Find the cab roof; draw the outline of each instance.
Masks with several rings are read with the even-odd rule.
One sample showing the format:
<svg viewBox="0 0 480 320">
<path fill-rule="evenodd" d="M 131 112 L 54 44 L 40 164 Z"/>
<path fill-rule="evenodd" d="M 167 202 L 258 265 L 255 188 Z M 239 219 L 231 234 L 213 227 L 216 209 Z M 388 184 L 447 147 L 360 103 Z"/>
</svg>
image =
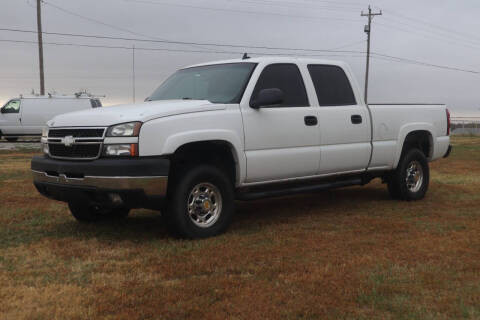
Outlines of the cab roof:
<svg viewBox="0 0 480 320">
<path fill-rule="evenodd" d="M 253 57 L 245 59 L 235 59 L 215 61 L 198 64 L 188 66 L 182 69 L 202 66 L 215 65 L 219 64 L 240 63 L 255 63 L 259 64 L 261 63 L 265 64 L 278 63 L 285 63 L 308 64 L 318 64 L 339 66 L 343 68 L 348 65 L 345 62 L 332 60 L 318 59 L 314 58 L 296 57 L 274 56 L 269 56 L 267 57 Z"/>
</svg>

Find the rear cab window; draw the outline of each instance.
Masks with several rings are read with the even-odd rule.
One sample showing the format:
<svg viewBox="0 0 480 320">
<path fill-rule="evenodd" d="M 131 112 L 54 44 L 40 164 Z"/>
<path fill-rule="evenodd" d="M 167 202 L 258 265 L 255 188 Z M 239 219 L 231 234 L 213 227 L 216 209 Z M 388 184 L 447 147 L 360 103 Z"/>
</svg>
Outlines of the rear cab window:
<svg viewBox="0 0 480 320">
<path fill-rule="evenodd" d="M 281 63 L 277 64 L 271 64 L 265 67 L 257 81 L 256 85 L 251 97 L 250 102 L 254 101 L 261 90 L 276 88 L 281 90 L 284 94 L 284 100 L 282 104 L 271 106 L 272 107 L 303 107 L 310 106 L 308 99 L 307 94 L 302 76 L 298 67 L 296 64 L 288 63 Z"/>
<path fill-rule="evenodd" d="M 322 106 L 349 106 L 357 104 L 350 82 L 345 72 L 341 67 L 332 65 L 316 65 L 310 64 L 308 68 L 312 81 L 314 85 L 319 105 Z"/>
<path fill-rule="evenodd" d="M 18 99 L 13 99 L 15 100 L 11 100 L 4 105 L 1 110 L 1 113 L 19 113 L 20 111 L 20 100 Z"/>
</svg>

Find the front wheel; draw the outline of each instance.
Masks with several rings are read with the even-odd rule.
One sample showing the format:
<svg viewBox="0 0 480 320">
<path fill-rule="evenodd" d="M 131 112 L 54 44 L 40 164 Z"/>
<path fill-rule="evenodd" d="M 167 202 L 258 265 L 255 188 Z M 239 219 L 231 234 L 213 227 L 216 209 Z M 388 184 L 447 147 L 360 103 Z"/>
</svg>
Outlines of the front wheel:
<svg viewBox="0 0 480 320">
<path fill-rule="evenodd" d="M 403 154 L 395 171 L 393 171 L 388 179 L 388 189 L 392 197 L 398 199 L 409 201 L 419 200 L 425 197 L 429 184 L 429 169 L 428 162 L 424 154 L 419 149 L 411 149 Z"/>
<path fill-rule="evenodd" d="M 204 238 L 214 236 L 224 232 L 232 220 L 234 208 L 234 195 L 233 184 L 224 171 L 211 165 L 197 165 L 187 169 L 175 179 L 169 187 L 169 199 L 167 207 L 166 218 L 170 231 L 177 235 L 187 238 Z"/>
<path fill-rule="evenodd" d="M 67 204 L 73 217 L 77 220 L 81 222 L 96 222 L 101 220 L 112 219 L 119 219 L 127 217 L 129 213 L 130 209 L 128 208 L 104 208 L 100 206 L 90 204 L 71 202 Z"/>
</svg>

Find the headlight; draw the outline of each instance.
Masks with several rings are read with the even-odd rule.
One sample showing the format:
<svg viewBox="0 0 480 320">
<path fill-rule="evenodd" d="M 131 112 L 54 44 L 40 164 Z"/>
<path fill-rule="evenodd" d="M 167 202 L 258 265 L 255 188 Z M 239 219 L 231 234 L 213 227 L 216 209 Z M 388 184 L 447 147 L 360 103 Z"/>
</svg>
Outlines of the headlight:
<svg viewBox="0 0 480 320">
<path fill-rule="evenodd" d="M 42 137 L 48 137 L 49 129 L 48 127 L 43 127 L 42 132 Z"/>
<path fill-rule="evenodd" d="M 107 134 L 108 137 L 133 137 L 138 136 L 142 123 L 140 122 L 132 122 L 130 123 L 126 123 L 112 126 L 108 129 Z"/>
<path fill-rule="evenodd" d="M 111 145 L 105 145 L 103 151 L 103 155 L 107 157 L 120 157 L 125 156 L 130 157 L 134 157 L 138 156 L 138 144 L 113 144 Z"/>
</svg>

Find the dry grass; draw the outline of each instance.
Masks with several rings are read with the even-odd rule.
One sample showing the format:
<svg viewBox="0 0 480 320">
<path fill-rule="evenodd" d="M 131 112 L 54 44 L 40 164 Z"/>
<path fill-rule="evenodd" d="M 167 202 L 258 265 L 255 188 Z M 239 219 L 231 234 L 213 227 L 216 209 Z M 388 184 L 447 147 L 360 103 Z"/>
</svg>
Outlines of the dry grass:
<svg viewBox="0 0 480 320">
<path fill-rule="evenodd" d="M 148 318 L 177 319 L 434 319 L 480 319 L 480 138 L 454 138 L 455 150 L 450 158 L 432 164 L 432 183 L 427 197 L 423 201 L 408 203 L 390 200 L 384 186 L 377 181 L 363 188 L 354 188 L 238 204 L 236 220 L 228 233 L 215 238 L 197 241 L 183 241 L 170 238 L 156 213 L 143 210 L 135 211 L 126 221 L 85 226 L 75 222 L 63 204 L 44 199 L 33 189 L 28 170 L 31 153 L 0 153 L 0 300 L 0 319 L 144 319 Z"/>
</svg>

